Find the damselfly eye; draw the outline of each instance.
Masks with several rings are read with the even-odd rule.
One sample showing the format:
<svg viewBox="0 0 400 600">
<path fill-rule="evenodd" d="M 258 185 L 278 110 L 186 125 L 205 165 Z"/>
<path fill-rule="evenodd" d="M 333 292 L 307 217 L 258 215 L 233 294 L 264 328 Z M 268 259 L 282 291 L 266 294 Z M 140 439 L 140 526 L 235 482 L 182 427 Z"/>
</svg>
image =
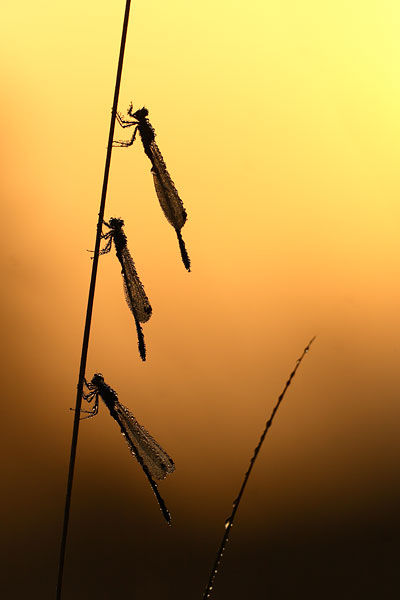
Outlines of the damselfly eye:
<svg viewBox="0 0 400 600">
<path fill-rule="evenodd" d="M 138 120 L 143 119 L 148 116 L 148 109 L 144 107 L 143 108 L 136 111 L 132 116 Z"/>
<path fill-rule="evenodd" d="M 97 385 L 100 383 L 104 382 L 104 378 L 101 373 L 96 373 L 92 378 L 91 383 L 95 385 Z"/>
<path fill-rule="evenodd" d="M 114 229 L 119 229 L 124 226 L 124 222 L 122 219 L 118 218 L 110 218 L 110 222 L 109 220 L 110 226 Z"/>
</svg>

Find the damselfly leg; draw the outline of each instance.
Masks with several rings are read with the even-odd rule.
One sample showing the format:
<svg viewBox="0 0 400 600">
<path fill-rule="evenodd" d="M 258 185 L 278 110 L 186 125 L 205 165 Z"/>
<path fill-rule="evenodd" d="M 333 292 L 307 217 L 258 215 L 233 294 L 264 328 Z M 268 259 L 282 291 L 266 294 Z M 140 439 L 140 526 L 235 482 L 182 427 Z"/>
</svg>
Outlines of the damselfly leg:
<svg viewBox="0 0 400 600">
<path fill-rule="evenodd" d="M 130 121 L 123 119 L 117 111 L 116 116 L 119 125 L 124 128 L 135 126 L 133 134 L 130 140 L 125 141 L 119 140 L 113 140 L 113 147 L 129 147 L 134 143 L 138 129 L 139 123 L 138 121 Z M 129 112 L 128 110 L 128 114 L 130 114 Z"/>
<path fill-rule="evenodd" d="M 80 409 L 80 414 L 84 413 L 87 416 L 81 416 L 80 420 L 91 418 L 98 414 L 99 400 L 99 395 L 98 391 L 94 385 L 86 380 L 85 377 L 84 382 L 89 391 L 88 393 L 82 392 L 82 398 L 90 403 L 94 400 L 93 406 L 91 410 Z M 75 408 L 70 408 L 70 410 L 75 412 Z"/>
</svg>

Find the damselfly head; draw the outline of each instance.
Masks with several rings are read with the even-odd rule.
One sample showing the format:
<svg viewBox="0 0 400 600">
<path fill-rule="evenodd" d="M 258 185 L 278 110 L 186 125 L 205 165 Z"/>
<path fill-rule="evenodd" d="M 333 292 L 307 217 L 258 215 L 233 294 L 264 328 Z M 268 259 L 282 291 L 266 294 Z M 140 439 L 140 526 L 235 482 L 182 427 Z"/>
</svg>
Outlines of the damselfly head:
<svg viewBox="0 0 400 600">
<path fill-rule="evenodd" d="M 135 112 L 132 116 L 139 121 L 145 119 L 150 111 L 144 107 Z"/>
<path fill-rule="evenodd" d="M 109 223 L 110 228 L 117 230 L 121 229 L 124 225 L 124 221 L 122 219 L 118 218 L 110 218 Z"/>
<path fill-rule="evenodd" d="M 91 383 L 96 386 L 97 386 L 102 383 L 104 383 L 104 378 L 102 374 L 100 373 L 96 373 L 92 378 Z"/>
</svg>

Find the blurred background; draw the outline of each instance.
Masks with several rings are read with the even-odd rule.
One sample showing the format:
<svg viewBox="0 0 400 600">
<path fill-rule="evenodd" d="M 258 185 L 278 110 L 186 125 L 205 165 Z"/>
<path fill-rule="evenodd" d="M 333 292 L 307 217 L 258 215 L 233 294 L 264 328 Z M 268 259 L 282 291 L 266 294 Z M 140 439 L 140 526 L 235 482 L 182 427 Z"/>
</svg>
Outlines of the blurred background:
<svg viewBox="0 0 400 600">
<path fill-rule="evenodd" d="M 242 598 L 398 598 L 399 476 L 399 282 L 400 6 L 395 0 L 210 2 L 148 0 L 134 3 L 128 32 L 119 108 L 147 106 L 160 148 L 187 210 L 188 220 L 182 232 L 193 264 L 189 275 L 181 264 L 176 235 L 163 216 L 155 194 L 149 163 L 138 138 L 133 147 L 113 149 L 106 217 L 123 217 L 131 252 L 154 311 L 144 330 L 149 360 L 140 361 L 134 322 L 124 299 L 119 265 L 114 252 L 100 259 L 86 377 L 100 370 L 122 400 L 174 459 L 177 471 L 159 485 L 172 516 L 172 528 L 166 526 L 146 479 L 103 405 L 97 418 L 81 422 L 64 579 L 64 600 L 124 598 L 201 599 L 233 501 L 266 421 L 298 357 L 313 334 L 318 337 L 301 366 L 262 449 L 237 516 L 214 588 L 214 600 Z M 91 265 L 89 249 L 93 250 L 125 1 L 3 1 L 1 26 L 1 141 L 2 399 L 2 591 L 8 600 L 54 598 L 55 590 L 74 406 Z M 116 127 L 116 138 L 125 140 L 132 131 Z"/>
</svg>

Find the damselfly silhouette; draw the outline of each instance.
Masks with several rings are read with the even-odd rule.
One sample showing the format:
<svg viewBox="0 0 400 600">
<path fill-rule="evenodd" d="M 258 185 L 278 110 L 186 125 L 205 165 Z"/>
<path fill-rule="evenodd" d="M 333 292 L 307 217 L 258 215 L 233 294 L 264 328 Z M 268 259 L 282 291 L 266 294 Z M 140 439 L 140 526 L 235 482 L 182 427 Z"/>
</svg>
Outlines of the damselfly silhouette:
<svg viewBox="0 0 400 600">
<path fill-rule="evenodd" d="M 175 230 L 178 239 L 182 260 L 186 269 L 190 272 L 190 260 L 181 234 L 181 230 L 185 223 L 187 218 L 187 214 L 180 198 L 177 190 L 168 172 L 162 155 L 155 140 L 155 131 L 147 117 L 149 111 L 144 107 L 134 112 L 132 102 L 128 110 L 128 115 L 134 119 L 134 121 L 124 120 L 118 112 L 117 119 L 120 126 L 124 128 L 134 126 L 135 128 L 131 139 L 127 141 L 114 141 L 113 146 L 127 147 L 132 145 L 136 137 L 137 130 L 139 132 L 143 145 L 146 154 L 150 160 L 152 165 L 151 171 L 153 175 L 156 193 L 162 209 L 168 221 Z"/>
<path fill-rule="evenodd" d="M 137 273 L 135 266 L 127 245 L 127 238 L 122 228 L 124 224 L 123 220 L 119 218 L 110 218 L 109 222 L 104 221 L 104 225 L 110 230 L 106 233 L 102 234 L 102 238 L 107 240 L 107 244 L 100 252 L 101 255 L 110 252 L 113 240 L 118 259 L 121 265 L 125 297 L 128 305 L 134 317 L 137 331 L 139 352 L 143 362 L 146 358 L 146 351 L 143 333 L 140 323 L 144 323 L 148 321 L 152 313 L 152 309 L 142 284 Z"/>
<path fill-rule="evenodd" d="M 131 412 L 119 402 L 117 393 L 105 382 L 102 373 L 96 373 L 92 378 L 91 383 L 84 380 L 89 392 L 82 397 L 90 403 L 94 398 L 94 404 L 91 411 L 81 411 L 89 413 L 87 418 L 97 415 L 100 396 L 106 405 L 112 417 L 119 426 L 132 454 L 136 457 L 148 480 L 158 501 L 160 508 L 168 524 L 171 522 L 170 514 L 153 479 L 162 480 L 170 473 L 174 472 L 175 468 L 174 462 L 149 433 L 146 429 L 141 426 Z"/>
</svg>

